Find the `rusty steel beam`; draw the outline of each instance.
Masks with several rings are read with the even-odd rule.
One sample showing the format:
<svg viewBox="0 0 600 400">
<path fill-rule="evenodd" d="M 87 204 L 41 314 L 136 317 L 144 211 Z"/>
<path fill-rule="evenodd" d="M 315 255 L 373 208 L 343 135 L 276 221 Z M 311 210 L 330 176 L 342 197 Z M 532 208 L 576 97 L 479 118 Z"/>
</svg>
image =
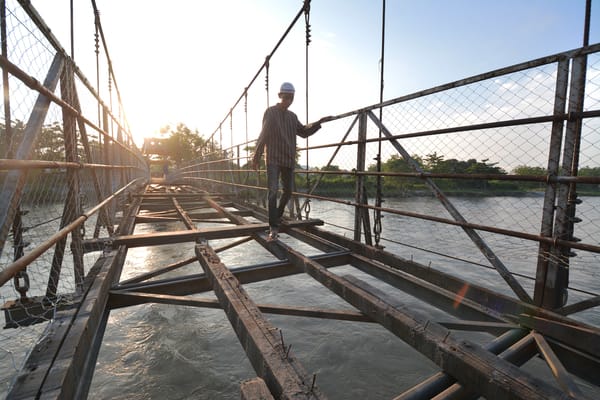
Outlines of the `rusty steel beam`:
<svg viewBox="0 0 600 400">
<path fill-rule="evenodd" d="M 280 336 L 280 332 L 268 322 L 235 277 L 219 259 L 210 246 L 203 244 L 196 244 L 195 251 L 201 265 L 211 282 L 215 293 L 227 315 L 258 376 L 263 379 L 271 392 L 277 398 L 294 399 L 321 399 L 325 398 L 316 387 L 311 386 L 311 379 L 290 350 L 284 343 Z"/>
<path fill-rule="evenodd" d="M 188 229 L 189 230 L 194 230 L 196 227 L 195 223 L 193 222 L 187 213 L 183 208 L 180 203 L 175 196 L 171 198 L 172 203 L 176 210 L 181 220 Z"/>
<path fill-rule="evenodd" d="M 370 285 L 363 283 L 359 286 L 332 273 L 317 263 L 282 243 L 276 243 L 287 252 L 289 260 L 296 265 L 304 268 L 306 272 L 329 289 L 369 316 L 441 367 L 451 372 L 456 379 L 471 390 L 477 391 L 487 398 L 517 398 L 522 399 L 571 398 L 564 393 L 523 371 L 511 364 L 493 355 L 474 343 L 454 339 L 449 330 L 404 307 L 395 307 L 373 294 Z"/>
<path fill-rule="evenodd" d="M 116 291 L 121 289 L 147 293 L 181 295 L 186 295 L 205 292 L 211 290 L 211 287 L 204 273 L 172 278 L 143 283 L 138 283 L 123 285 L 118 285 L 112 288 Z M 233 269 L 232 272 L 241 283 L 249 283 L 262 281 L 303 273 L 303 270 L 293 265 L 286 260 L 264 263 Z M 318 261 L 326 267 L 334 267 L 348 264 L 349 258 L 349 252 L 345 251 L 342 251 L 333 253 L 310 256 Z"/>
<path fill-rule="evenodd" d="M 154 277 L 177 269 L 190 264 L 197 261 L 197 257 L 191 257 L 184 260 L 174 263 L 168 265 L 168 266 L 161 268 L 157 270 L 151 271 L 138 275 L 134 277 L 120 282 L 119 285 L 125 285 L 135 283 L 142 282 Z"/>
<path fill-rule="evenodd" d="M 350 263 L 351 265 L 401 290 L 406 293 L 410 294 L 452 315 L 458 316 L 462 318 L 472 318 L 483 321 L 490 322 L 510 322 L 498 311 L 478 303 L 447 288 L 441 287 L 424 279 L 415 276 L 409 273 L 374 262 L 367 257 L 352 253 Z"/>
<path fill-rule="evenodd" d="M 449 375 L 443 372 L 438 372 L 400 395 L 393 398 L 393 400 L 422 400 L 434 398 L 438 394 L 455 384 L 456 380 Z M 501 353 L 527 335 L 526 331 L 518 329 L 513 329 L 496 338 L 491 342 L 485 346 L 485 349 L 495 354 Z"/>
<path fill-rule="evenodd" d="M 538 333 L 532 331 L 532 335 L 541 354 L 561 387 L 571 396 L 577 398 L 583 396 L 582 392 L 574 382 L 569 374 L 544 337 Z"/>
<path fill-rule="evenodd" d="M 214 239 L 220 239 L 251 235 L 259 232 L 268 230 L 268 223 L 259 223 L 240 226 L 209 228 L 203 228 L 192 230 L 153 233 L 147 234 L 129 235 L 117 236 L 112 241 L 113 246 L 125 245 L 129 247 L 133 247 L 148 246 L 164 244 L 171 244 L 185 242 L 193 242 L 200 238 L 209 240 Z M 299 226 L 322 225 L 324 221 L 314 220 L 294 221 L 290 222 L 289 225 L 295 227 Z"/>
<path fill-rule="evenodd" d="M 218 300 L 205 298 L 178 296 L 137 292 L 116 290 L 110 292 L 109 308 L 114 309 L 149 303 L 153 303 L 178 305 L 218 309 L 222 308 Z M 286 306 L 267 304 L 255 304 L 262 313 L 326 319 L 365 322 L 373 322 L 371 319 L 360 312 L 349 310 L 320 309 L 307 307 L 295 306 Z"/>
<path fill-rule="evenodd" d="M 242 217 L 232 213 L 225 209 L 224 207 L 214 200 L 208 197 L 206 200 L 212 208 L 216 210 L 217 213 L 224 217 L 229 219 L 232 222 L 238 225 L 244 226 L 248 226 L 250 223 Z M 279 248 L 272 243 L 267 241 L 267 235 L 265 231 L 252 234 L 252 238 L 260 244 L 279 259 L 284 261 L 285 255 L 281 252 Z M 282 225 L 282 232 L 284 227 Z"/>
<path fill-rule="evenodd" d="M 600 296 L 596 296 L 591 298 L 575 303 L 562 307 L 554 311 L 562 315 L 568 315 L 572 314 L 592 308 L 597 307 L 595 306 L 600 306 Z"/>
<path fill-rule="evenodd" d="M 522 315 L 537 316 L 568 325 L 581 328 L 600 335 L 600 330 L 590 325 L 568 318 L 564 316 L 492 291 L 452 275 L 403 258 L 389 252 L 351 240 L 341 235 L 315 227 L 308 227 L 307 231 L 346 248 L 354 253 L 384 264 L 392 268 L 401 270 L 442 288 L 458 293 L 464 291 L 464 298 L 472 300 L 501 314 L 517 316 Z"/>
</svg>

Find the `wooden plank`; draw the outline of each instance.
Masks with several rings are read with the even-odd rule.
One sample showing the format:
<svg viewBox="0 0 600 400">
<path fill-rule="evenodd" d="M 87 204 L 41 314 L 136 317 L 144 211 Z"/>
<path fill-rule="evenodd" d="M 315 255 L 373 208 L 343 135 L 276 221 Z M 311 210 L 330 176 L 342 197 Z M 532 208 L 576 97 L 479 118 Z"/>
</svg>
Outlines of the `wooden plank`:
<svg viewBox="0 0 600 400">
<path fill-rule="evenodd" d="M 274 400 L 274 398 L 271 394 L 263 379 L 257 377 L 249 380 L 244 381 L 240 386 L 241 400 Z"/>
<path fill-rule="evenodd" d="M 432 321 L 405 307 L 395 307 L 373 294 L 371 286 L 363 282 L 360 287 L 332 273 L 318 264 L 282 243 L 278 241 L 278 245 L 285 249 L 291 262 L 299 266 L 303 266 L 308 274 L 361 311 L 372 318 L 421 353 L 453 375 L 462 384 L 469 389 L 480 393 L 487 398 L 511 398 L 528 399 L 565 398 L 565 394 L 524 371 L 486 351 L 477 344 L 455 339 L 447 329 Z"/>
<path fill-rule="evenodd" d="M 235 277 L 220 261 L 217 255 L 207 244 L 197 244 L 194 249 L 202 267 L 212 283 L 215 293 L 227 315 L 258 376 L 262 378 L 276 398 L 297 399 L 319 399 L 325 398 L 316 387 L 310 385 L 312 381 L 293 354 L 280 337 L 280 332 L 266 320 Z"/>
<path fill-rule="evenodd" d="M 113 246 L 117 246 L 124 245 L 130 248 L 135 247 L 159 245 L 187 242 L 193 242 L 202 239 L 210 240 L 252 235 L 252 234 L 268 230 L 268 223 L 260 223 L 240 226 L 223 227 L 201 228 L 195 230 L 191 230 L 167 232 L 162 232 L 147 234 L 116 236 L 112 242 Z M 322 220 L 310 219 L 312 220 L 294 221 L 288 224 L 293 227 L 299 227 L 324 224 Z"/>
</svg>

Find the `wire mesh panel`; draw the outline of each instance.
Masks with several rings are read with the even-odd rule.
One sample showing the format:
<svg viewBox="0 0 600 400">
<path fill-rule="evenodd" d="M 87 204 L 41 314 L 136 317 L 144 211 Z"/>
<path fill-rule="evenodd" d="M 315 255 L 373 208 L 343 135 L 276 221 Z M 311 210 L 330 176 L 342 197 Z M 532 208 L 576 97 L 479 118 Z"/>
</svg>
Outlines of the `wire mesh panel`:
<svg viewBox="0 0 600 400">
<path fill-rule="evenodd" d="M 579 241 L 594 246 L 598 208 L 594 198 L 589 201 L 584 196 L 598 194 L 597 152 L 598 54 L 589 51 L 584 97 L 586 115 L 573 113 L 569 105 L 578 94 L 568 92 L 564 71 L 570 72 L 570 60 L 581 56 L 577 51 L 509 67 L 402 97 L 333 118 L 324 124 L 318 135 L 319 141 L 305 148 L 299 139 L 296 185 L 297 193 L 307 193 L 306 204 L 311 198 L 334 202 L 352 217 L 345 221 L 327 221 L 335 229 L 347 233 L 361 230 L 361 238 L 370 243 L 370 234 L 376 234 L 376 244 L 391 248 L 459 275 L 467 268 L 484 271 L 483 284 L 510 295 L 514 288 L 490 278 L 496 276 L 498 268 L 506 268 L 530 297 L 533 293 L 541 243 L 546 243 L 542 227 L 544 219 L 560 223 L 559 211 L 548 210 L 548 201 L 560 209 L 559 186 L 567 188 L 568 176 L 588 176 L 594 183 L 583 181 L 576 186 L 583 204 L 577 207 L 574 239 L 564 236 L 567 241 Z M 567 139 L 553 139 L 558 131 L 563 136 L 567 123 L 581 117 L 581 132 L 577 166 L 564 170 L 548 170 L 549 166 L 559 167 Z M 571 290 L 578 299 L 589 295 L 590 285 L 577 285 L 589 271 L 582 265 L 597 259 L 597 253 L 582 251 L 565 263 L 571 267 Z M 261 172 L 254 172 L 242 164 L 235 166 L 246 178 L 242 181 L 230 173 L 226 179 L 228 189 L 260 187 L 259 204 L 264 205 L 266 181 Z M 221 141 L 227 143 L 235 141 L 244 110 L 237 106 L 230 116 L 230 138 L 226 139 L 221 125 Z M 243 125 L 250 142 L 257 137 L 260 125 L 258 121 L 248 123 L 247 114 Z M 228 151 L 231 166 L 237 163 L 233 144 Z M 358 123 L 361 113 L 369 114 L 363 129 Z M 369 210 L 357 220 L 355 216 L 360 208 Z M 202 174 L 216 173 L 215 168 L 209 167 Z M 327 215 L 313 208 L 313 216 Z M 554 256 L 544 253 L 546 260 L 556 260 Z M 364 191 L 366 198 L 358 198 L 358 191 Z M 415 232 L 429 231 L 425 237 Z M 304 212 L 293 217 L 309 216 Z"/>
<path fill-rule="evenodd" d="M 86 248 L 85 243 L 91 239 L 113 234 L 128 198 L 127 193 L 147 178 L 149 169 L 139 150 L 135 148 L 121 111 L 108 109 L 85 78 L 56 42 L 31 6 L 7 0 L 5 11 L 6 31 L 1 33 L 8 49 L 3 64 L 5 97 L 0 130 L 0 168 L 2 209 L 0 247 L 0 273 L 3 277 L 0 289 L 0 300 L 3 310 L 3 328 L 0 332 L 0 393 L 5 393 L 28 352 L 57 310 L 72 306 L 80 295 L 83 283 L 99 253 Z M 108 63 L 107 55 L 99 51 L 101 63 Z"/>
</svg>

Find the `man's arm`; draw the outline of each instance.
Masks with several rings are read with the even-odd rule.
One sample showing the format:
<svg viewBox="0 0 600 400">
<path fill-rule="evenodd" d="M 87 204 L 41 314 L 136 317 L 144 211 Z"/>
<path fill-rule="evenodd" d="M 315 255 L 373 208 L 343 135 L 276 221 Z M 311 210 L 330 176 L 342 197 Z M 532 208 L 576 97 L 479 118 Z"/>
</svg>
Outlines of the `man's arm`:
<svg viewBox="0 0 600 400">
<path fill-rule="evenodd" d="M 304 138 L 306 138 L 312 135 L 318 131 L 321 127 L 321 126 L 320 122 L 316 122 L 305 126 L 303 125 L 298 121 L 298 126 L 299 124 L 297 131 L 298 136 L 300 136 Z"/>
</svg>

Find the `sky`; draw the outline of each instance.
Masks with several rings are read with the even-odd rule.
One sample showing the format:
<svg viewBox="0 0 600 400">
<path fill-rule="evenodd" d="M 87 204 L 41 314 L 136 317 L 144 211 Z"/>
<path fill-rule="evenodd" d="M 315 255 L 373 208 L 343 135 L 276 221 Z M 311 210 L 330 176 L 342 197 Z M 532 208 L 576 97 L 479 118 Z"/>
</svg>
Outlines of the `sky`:
<svg viewBox="0 0 600 400">
<path fill-rule="evenodd" d="M 224 0 L 218 1 L 96 0 L 127 118 L 138 144 L 146 136 L 156 135 L 162 126 L 182 123 L 206 137 L 214 132 L 252 79 L 302 6 L 302 0 Z M 384 79 L 384 99 L 389 99 L 514 64 L 576 48 L 582 46 L 585 0 L 386 0 L 386 17 Z M 306 71 L 304 17 L 298 22 L 276 56 L 270 62 L 270 102 L 275 103 L 277 89 L 282 81 L 294 82 L 298 94 L 292 108 L 302 121 L 313 121 L 327 115 L 335 115 L 377 103 L 379 98 L 382 21 L 382 0 L 312 0 L 310 19 L 312 38 L 309 48 L 308 75 L 308 109 L 305 101 Z M 75 0 L 75 61 L 90 81 L 95 82 L 95 61 L 93 27 L 94 16 L 89 2 Z M 69 30 L 69 0 L 33 0 L 32 3 L 67 50 L 71 48 Z M 266 105 L 263 73 L 255 84 L 255 94 L 249 95 L 250 139 L 258 135 L 262 114 Z M 592 8 L 590 44 L 600 41 L 600 7 L 597 1 Z"/>
</svg>

